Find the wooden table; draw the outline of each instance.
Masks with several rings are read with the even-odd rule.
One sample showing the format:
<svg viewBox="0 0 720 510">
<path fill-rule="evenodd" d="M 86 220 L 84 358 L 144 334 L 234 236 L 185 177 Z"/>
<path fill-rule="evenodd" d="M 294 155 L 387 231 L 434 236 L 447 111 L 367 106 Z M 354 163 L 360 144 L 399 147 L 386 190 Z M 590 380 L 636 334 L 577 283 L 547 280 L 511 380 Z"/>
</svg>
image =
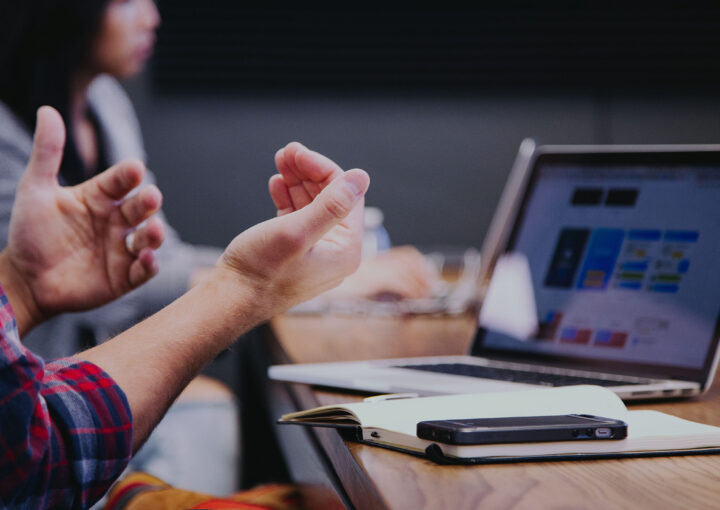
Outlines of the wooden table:
<svg viewBox="0 0 720 510">
<path fill-rule="evenodd" d="M 563 462 L 540 462 L 478 466 L 441 466 L 413 456 L 344 440 L 334 429 L 287 426 L 276 426 L 293 479 L 334 490 L 334 497 L 320 491 L 324 505 L 335 508 L 380 509 L 573 509 L 589 508 L 628 509 L 699 509 L 720 508 L 720 455 L 648 458 Z M 308 362 L 422 355 L 464 353 L 474 332 L 474 320 L 472 316 L 454 317 L 397 318 L 284 316 L 271 323 L 278 341 L 271 348 L 275 360 L 285 357 L 297 362 Z M 274 391 L 272 412 L 278 413 L 363 398 L 355 395 L 301 385 L 271 382 Z M 720 425 L 720 389 L 716 385 L 710 392 L 696 399 L 659 403 L 630 404 L 631 409 L 654 409 L 704 423 Z M 316 458 L 306 463 L 313 454 Z"/>
</svg>

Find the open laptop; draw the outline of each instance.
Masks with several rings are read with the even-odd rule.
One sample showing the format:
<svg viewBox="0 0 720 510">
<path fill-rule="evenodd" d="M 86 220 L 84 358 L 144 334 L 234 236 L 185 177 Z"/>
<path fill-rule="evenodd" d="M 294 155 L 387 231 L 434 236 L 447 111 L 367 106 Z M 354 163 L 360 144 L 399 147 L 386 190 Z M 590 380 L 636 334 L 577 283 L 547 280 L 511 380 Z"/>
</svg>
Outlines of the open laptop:
<svg viewBox="0 0 720 510">
<path fill-rule="evenodd" d="M 613 390 L 625 400 L 697 395 L 710 387 L 718 361 L 720 330 L 720 146 L 536 146 L 529 140 L 523 143 L 482 250 L 484 271 L 478 286 L 479 297 L 487 299 L 481 308 L 477 333 L 469 355 L 273 366 L 268 373 L 274 379 L 382 393 L 440 394 L 514 390 L 535 385 L 599 384 Z M 514 285 L 519 295 L 492 292 L 505 287 L 499 274 L 505 260 L 515 261 L 503 272 L 526 282 Z M 513 311 L 529 307 L 536 319 L 524 322 L 534 327 L 517 327 L 523 320 L 513 316 Z M 491 294 L 500 295 L 501 306 L 490 305 Z M 487 311 L 504 309 L 509 312 L 494 318 Z"/>
</svg>

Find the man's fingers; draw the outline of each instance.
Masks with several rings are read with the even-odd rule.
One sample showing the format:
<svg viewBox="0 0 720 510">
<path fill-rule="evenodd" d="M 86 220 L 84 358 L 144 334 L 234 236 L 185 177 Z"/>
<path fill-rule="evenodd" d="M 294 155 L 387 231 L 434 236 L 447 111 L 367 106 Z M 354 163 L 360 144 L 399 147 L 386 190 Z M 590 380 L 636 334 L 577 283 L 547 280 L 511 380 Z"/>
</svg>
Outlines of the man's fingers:
<svg viewBox="0 0 720 510">
<path fill-rule="evenodd" d="M 358 169 L 353 169 L 345 173 L 334 180 L 306 207 L 296 212 L 294 216 L 288 216 L 288 220 L 292 218 L 294 224 L 287 226 L 302 232 L 308 245 L 313 245 L 318 241 L 333 227 L 345 219 L 362 199 L 369 186 L 369 177 L 367 173 Z M 358 229 L 362 226 L 358 219 Z"/>
<path fill-rule="evenodd" d="M 288 187 L 300 184 L 300 179 L 296 176 L 294 167 L 295 155 L 298 150 L 304 149 L 303 145 L 297 142 L 291 142 L 284 147 L 278 150 L 275 155 L 275 162 L 278 172 L 284 177 Z"/>
<path fill-rule="evenodd" d="M 307 150 L 303 145 L 297 142 L 291 142 L 275 154 L 275 163 L 278 171 L 283 178 L 291 201 L 293 209 L 299 209 L 305 206 L 311 202 L 312 198 L 304 188 L 301 176 L 297 174 L 295 162 L 295 156 L 298 151 Z"/>
<path fill-rule="evenodd" d="M 27 169 L 27 175 L 35 179 L 56 180 L 61 164 L 65 139 L 65 127 L 61 116 L 56 110 L 48 106 L 43 106 L 37 110 L 37 118 L 32 153 Z"/>
<path fill-rule="evenodd" d="M 152 184 L 143 188 L 137 193 L 126 200 L 120 205 L 120 210 L 123 217 L 130 227 L 135 227 L 157 212 L 160 208 L 162 203 L 162 195 L 157 187 Z"/>
<path fill-rule="evenodd" d="M 144 248 L 138 255 L 137 259 L 133 261 L 129 268 L 128 279 L 131 288 L 135 288 L 146 282 L 156 274 L 157 274 L 159 268 L 153 251 L 148 248 Z"/>
<path fill-rule="evenodd" d="M 115 165 L 99 174 L 87 182 L 88 186 L 91 182 L 106 197 L 115 200 L 120 200 L 141 183 L 144 176 L 145 168 L 143 163 L 138 160 L 125 160 Z"/>
<path fill-rule="evenodd" d="M 293 206 L 296 209 L 301 209 L 308 205 L 313 200 L 313 196 L 306 190 L 304 185 L 300 184 L 288 187 Z"/>
<path fill-rule="evenodd" d="M 270 179 L 268 185 L 270 195 L 277 210 L 277 215 L 280 216 L 287 214 L 295 210 L 289 192 L 288 188 L 283 177 L 279 174 L 275 174 Z"/>
<path fill-rule="evenodd" d="M 165 231 L 163 223 L 157 218 L 151 218 L 144 226 L 134 231 L 129 248 L 131 253 L 141 253 L 146 247 L 154 250 L 159 248 L 164 240 L 165 236 Z"/>
<path fill-rule="evenodd" d="M 291 142 L 275 154 L 275 163 L 287 186 L 295 209 L 301 209 L 310 203 L 320 192 L 326 186 L 343 172 L 339 165 L 325 156 L 309 149 L 297 142 Z"/>
<path fill-rule="evenodd" d="M 343 170 L 332 160 L 321 154 L 303 147 L 294 153 L 294 171 L 301 183 L 305 193 L 311 200 L 315 198 L 325 186 L 326 186 L 334 179 L 343 173 Z M 307 205 L 303 203 L 300 207 Z"/>
<path fill-rule="evenodd" d="M 298 150 L 295 154 L 294 158 L 296 175 L 302 175 L 304 181 L 310 181 L 323 187 L 328 184 L 331 180 L 343 173 L 342 168 L 329 158 L 321 154 L 303 147 L 303 150 Z"/>
<path fill-rule="evenodd" d="M 145 171 L 144 164 L 138 160 L 124 160 L 85 182 L 73 187 L 73 191 L 77 194 L 79 200 L 89 205 L 93 211 L 105 211 L 110 206 L 114 207 L 114 203 L 121 200 L 141 184 Z M 122 209 L 123 215 L 127 215 L 130 226 L 134 226 L 149 216 L 144 214 L 128 214 L 128 210 L 131 206 L 136 207 L 137 203 L 126 204 L 133 198 L 127 200 Z M 144 196 L 150 202 L 149 206 L 153 207 L 155 202 L 161 202 L 162 197 L 158 190 L 150 191 L 150 197 Z M 138 221 L 132 218 L 137 215 L 144 218 Z M 153 185 L 147 188 L 155 188 Z"/>
<path fill-rule="evenodd" d="M 307 181 L 303 183 L 303 186 L 310 197 L 314 198 L 321 192 L 324 186 L 318 183 Z"/>
</svg>

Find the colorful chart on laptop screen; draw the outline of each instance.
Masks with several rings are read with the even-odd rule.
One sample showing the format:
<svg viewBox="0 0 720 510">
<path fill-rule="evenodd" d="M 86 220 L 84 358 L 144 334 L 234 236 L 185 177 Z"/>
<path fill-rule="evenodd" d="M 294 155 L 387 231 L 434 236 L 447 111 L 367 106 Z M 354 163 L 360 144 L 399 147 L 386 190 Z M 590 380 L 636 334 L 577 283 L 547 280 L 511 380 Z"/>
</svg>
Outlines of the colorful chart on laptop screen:
<svg viewBox="0 0 720 510">
<path fill-rule="evenodd" d="M 703 365 L 716 328 L 720 307 L 720 169 L 694 167 L 683 168 L 634 166 L 590 169 L 566 164 L 554 164 L 540 168 L 526 199 L 512 243 L 512 252 L 527 257 L 540 324 L 538 334 L 530 340 L 521 341 L 489 331 L 484 340 L 485 347 L 631 362 L 657 363 L 697 369 Z"/>
</svg>

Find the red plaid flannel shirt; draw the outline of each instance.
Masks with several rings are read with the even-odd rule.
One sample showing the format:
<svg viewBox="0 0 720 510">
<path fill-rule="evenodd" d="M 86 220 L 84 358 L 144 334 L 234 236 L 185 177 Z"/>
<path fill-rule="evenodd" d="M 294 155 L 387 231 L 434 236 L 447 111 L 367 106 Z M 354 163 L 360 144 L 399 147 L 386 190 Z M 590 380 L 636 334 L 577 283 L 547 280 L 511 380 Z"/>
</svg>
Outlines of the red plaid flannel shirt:
<svg viewBox="0 0 720 510">
<path fill-rule="evenodd" d="M 0 285 L 0 508 L 87 508 L 102 496 L 127 465 L 131 455 L 132 420 L 129 405 L 123 392 L 109 376 L 93 364 L 73 358 L 61 359 L 46 363 L 21 345 L 13 310 L 4 291 Z"/>
</svg>

